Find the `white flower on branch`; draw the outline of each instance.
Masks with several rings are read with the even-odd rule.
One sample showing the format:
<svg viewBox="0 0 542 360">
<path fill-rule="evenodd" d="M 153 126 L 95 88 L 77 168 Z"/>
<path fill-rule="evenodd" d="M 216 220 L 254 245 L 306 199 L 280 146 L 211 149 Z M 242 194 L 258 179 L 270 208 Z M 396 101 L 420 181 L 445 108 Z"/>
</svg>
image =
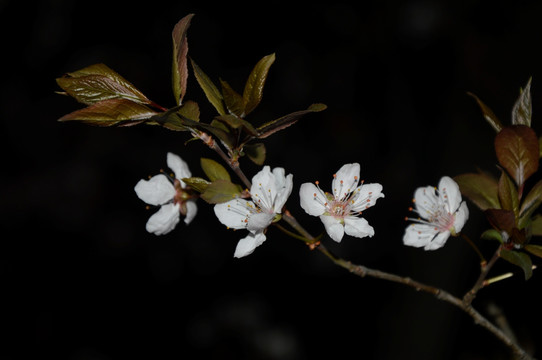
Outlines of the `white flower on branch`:
<svg viewBox="0 0 542 360">
<path fill-rule="evenodd" d="M 233 199 L 227 202 L 215 205 L 214 210 L 216 215 L 221 223 L 232 229 L 246 229 L 250 232 L 249 235 L 239 241 L 235 250 L 234 257 L 240 258 L 250 254 L 260 245 L 266 240 L 265 230 L 276 218 L 278 214 L 281 214 L 282 209 L 291 193 L 293 185 L 293 174 L 285 175 L 285 170 L 282 168 L 274 168 L 272 172 L 269 166 L 266 166 L 253 177 L 250 192 L 251 200 L 247 200 L 239 198 Z"/>
<path fill-rule="evenodd" d="M 319 184 L 305 183 L 300 186 L 300 200 L 301 206 L 309 215 L 319 216 L 325 227 L 327 233 L 335 242 L 340 242 L 345 234 L 360 238 L 374 236 L 374 229 L 368 224 L 367 220 L 361 217 L 362 212 L 375 204 L 378 198 L 384 197 L 381 184 L 376 183 L 366 184 L 362 182 L 359 186 L 360 167 L 358 163 L 344 164 L 337 173 L 333 175 L 332 188 L 332 194 L 320 190 Z"/>
<path fill-rule="evenodd" d="M 445 176 L 440 179 L 438 187 L 438 191 L 435 187 L 427 186 L 416 189 L 413 200 L 415 208 L 409 208 L 420 216 L 417 218 L 406 218 L 413 221 L 406 229 L 403 239 L 405 245 L 417 247 L 424 247 L 425 250 L 434 250 L 443 247 L 450 235 L 455 236 L 460 232 L 468 218 L 469 212 L 466 204 L 462 199 L 458 184 L 452 178 Z"/>
<path fill-rule="evenodd" d="M 160 206 L 159 210 L 151 216 L 146 224 L 146 230 L 157 235 L 161 235 L 166 234 L 173 230 L 179 221 L 181 214 L 185 216 L 184 221 L 188 225 L 196 215 L 197 211 L 197 206 L 192 194 L 186 191 L 186 184 L 180 179 L 191 177 L 191 173 L 186 162 L 182 160 L 179 156 L 172 153 L 167 153 L 167 165 L 175 174 L 174 179 L 163 174 L 159 174 L 147 180 L 142 179 L 136 185 L 134 189 L 138 197 L 149 205 Z"/>
</svg>

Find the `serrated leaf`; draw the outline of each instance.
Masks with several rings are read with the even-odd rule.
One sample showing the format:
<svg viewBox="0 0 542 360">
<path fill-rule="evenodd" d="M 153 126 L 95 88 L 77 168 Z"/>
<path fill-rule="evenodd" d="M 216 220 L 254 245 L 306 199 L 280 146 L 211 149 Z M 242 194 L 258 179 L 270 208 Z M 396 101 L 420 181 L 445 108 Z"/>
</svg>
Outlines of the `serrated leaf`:
<svg viewBox="0 0 542 360">
<path fill-rule="evenodd" d="M 211 80 L 192 59 L 190 59 L 196 80 L 204 92 L 208 100 L 215 108 L 220 115 L 225 115 L 226 111 L 224 107 L 222 94 Z"/>
<path fill-rule="evenodd" d="M 234 184 L 229 181 L 225 180 L 215 180 L 206 187 L 205 191 L 201 194 L 201 198 L 207 202 L 212 204 L 216 204 L 226 202 L 233 199 L 237 197 L 241 194 L 242 190 L 238 185 Z"/>
<path fill-rule="evenodd" d="M 77 110 L 60 118 L 59 121 L 80 121 L 91 125 L 104 126 L 112 126 L 127 122 L 125 125 L 134 125 L 159 114 L 146 106 L 126 99 L 111 99 L 102 101 L 79 110 Z"/>
<path fill-rule="evenodd" d="M 494 229 L 488 229 L 482 233 L 481 238 L 485 240 L 496 240 L 500 242 L 501 243 L 505 242 L 504 241 L 500 232 Z"/>
<path fill-rule="evenodd" d="M 542 203 L 542 180 L 541 180 L 535 184 L 524 199 L 521 205 L 521 208 L 519 214 L 520 218 L 519 222 L 520 224 L 520 228 L 525 225 L 531 216 L 539 207 Z"/>
<path fill-rule="evenodd" d="M 224 80 L 220 80 L 222 88 L 222 93 L 225 105 L 227 109 L 230 113 L 234 114 L 241 118 L 244 117 L 245 105 L 243 97 L 238 93 Z"/>
<path fill-rule="evenodd" d="M 187 38 L 187 31 L 190 25 L 190 22 L 194 15 L 195 14 L 189 14 L 181 19 L 174 27 L 172 32 L 173 46 L 172 77 L 172 82 L 173 90 L 176 102 L 179 106 L 182 102 L 186 91 L 188 75 L 187 62 L 188 45 Z"/>
<path fill-rule="evenodd" d="M 284 116 L 278 119 L 268 122 L 257 128 L 258 134 L 258 138 L 262 139 L 267 137 L 287 127 L 292 125 L 298 121 L 301 117 L 309 113 L 324 111 L 328 107 L 324 104 L 317 103 L 310 106 L 305 110 L 298 111 Z"/>
<path fill-rule="evenodd" d="M 264 164 L 266 156 L 266 149 L 264 144 L 262 143 L 256 143 L 254 144 L 246 144 L 243 149 L 244 152 L 248 157 L 251 160 L 256 164 L 260 166 Z"/>
<path fill-rule="evenodd" d="M 264 85 L 267 78 L 268 72 L 275 59 L 275 54 L 273 53 L 262 58 L 254 67 L 245 85 L 243 94 L 244 106 L 244 115 L 246 116 L 258 106 L 262 98 Z"/>
<path fill-rule="evenodd" d="M 481 101 L 477 96 L 472 93 L 468 92 L 467 94 L 475 99 L 483 113 L 483 116 L 490 125 L 498 132 L 502 131 L 503 126 L 502 124 L 497 117 L 490 108 Z"/>
<path fill-rule="evenodd" d="M 87 105 L 91 105 L 101 101 L 112 99 L 126 99 L 143 104 L 151 104 L 152 102 L 134 86 L 113 70 L 103 64 L 95 64 L 79 70 L 69 73 L 60 78 L 56 79 L 58 85 L 65 91 L 67 95 L 71 96 L 79 102 Z"/>
<path fill-rule="evenodd" d="M 525 88 L 526 89 L 520 89 L 520 94 L 513 107 L 512 112 L 512 125 L 522 125 L 531 126 L 532 110 L 531 90 L 530 92 L 531 85 L 531 78 L 530 78 Z"/>
<path fill-rule="evenodd" d="M 211 182 L 218 180 L 224 180 L 231 181 L 230 175 L 226 169 L 219 163 L 214 160 L 206 158 L 201 158 L 200 163 L 201 161 L 201 166 L 204 172 L 207 176 Z"/>
<path fill-rule="evenodd" d="M 182 181 L 191 188 L 200 193 L 204 192 L 210 183 L 208 180 L 198 177 L 191 177 L 189 178 L 183 178 Z"/>
<path fill-rule="evenodd" d="M 542 258 L 542 246 L 538 245 L 529 244 L 524 247 L 525 250 L 534 255 Z"/>
<path fill-rule="evenodd" d="M 498 182 L 492 177 L 484 173 L 469 173 L 453 177 L 459 186 L 462 194 L 482 210 L 491 209 L 491 208 L 496 209 L 500 208 L 500 204 L 498 196 Z"/>
<path fill-rule="evenodd" d="M 507 171 L 509 175 L 513 178 L 521 192 L 521 189 L 526 180 L 538 169 L 539 157 L 539 150 L 538 139 L 535 133 L 530 127 L 523 125 L 515 125 L 509 127 L 503 128 L 497 135 L 495 139 L 495 148 L 498 161 Z"/>
<path fill-rule="evenodd" d="M 525 280 L 528 280 L 532 275 L 532 262 L 530 256 L 522 252 L 510 250 L 503 249 L 500 253 L 500 257 L 509 262 L 521 268 L 525 275 Z"/>
<path fill-rule="evenodd" d="M 517 189 L 514 183 L 503 169 L 499 182 L 498 187 L 498 193 L 500 204 L 502 209 L 506 210 L 510 210 L 514 212 L 515 216 L 517 217 L 519 213 L 519 201 Z"/>
</svg>

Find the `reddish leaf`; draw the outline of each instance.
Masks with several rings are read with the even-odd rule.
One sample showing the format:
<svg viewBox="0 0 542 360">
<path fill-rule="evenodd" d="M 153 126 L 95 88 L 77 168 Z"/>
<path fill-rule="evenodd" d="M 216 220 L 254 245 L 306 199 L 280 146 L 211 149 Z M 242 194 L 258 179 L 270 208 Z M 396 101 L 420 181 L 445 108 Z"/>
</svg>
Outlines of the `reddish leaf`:
<svg viewBox="0 0 542 360">
<path fill-rule="evenodd" d="M 468 94 L 476 100 L 479 106 L 482 111 L 484 117 L 493 128 L 498 132 L 503 128 L 503 126 L 499 120 L 490 108 L 486 105 L 475 95 L 469 92 Z"/>
<path fill-rule="evenodd" d="M 75 111 L 60 118 L 59 121 L 80 121 L 91 125 L 104 126 L 113 126 L 127 121 L 132 124 L 137 123 L 150 118 L 158 113 L 152 110 L 146 106 L 126 99 L 111 99 L 102 101 L 82 109 Z"/>
<path fill-rule="evenodd" d="M 173 67 L 172 82 L 175 99 L 178 105 L 181 104 L 186 92 L 188 74 L 187 63 L 188 44 L 187 39 L 187 31 L 190 25 L 190 22 L 194 14 L 189 14 L 181 19 L 175 26 L 172 32 L 173 44 Z"/>
<path fill-rule="evenodd" d="M 512 230 L 516 227 L 514 212 L 509 210 L 495 209 L 487 209 L 485 212 L 487 218 L 491 225 L 495 228 L 502 231 L 506 231 L 509 235 L 512 234 Z"/>
<path fill-rule="evenodd" d="M 60 78 L 56 79 L 58 85 L 69 95 L 73 97 L 78 101 L 84 104 L 89 105 L 105 100 L 120 98 L 131 100 L 138 103 L 145 104 L 151 104 L 151 101 L 129 82 L 110 68 L 103 64 L 95 64 L 79 70 L 69 73 Z"/>
<path fill-rule="evenodd" d="M 521 193 L 521 189 L 526 180 L 538 169 L 539 155 L 539 148 L 538 139 L 535 133 L 530 127 L 523 125 L 515 125 L 509 127 L 503 128 L 497 135 L 495 139 L 495 148 L 498 161 L 515 181 Z"/>
</svg>

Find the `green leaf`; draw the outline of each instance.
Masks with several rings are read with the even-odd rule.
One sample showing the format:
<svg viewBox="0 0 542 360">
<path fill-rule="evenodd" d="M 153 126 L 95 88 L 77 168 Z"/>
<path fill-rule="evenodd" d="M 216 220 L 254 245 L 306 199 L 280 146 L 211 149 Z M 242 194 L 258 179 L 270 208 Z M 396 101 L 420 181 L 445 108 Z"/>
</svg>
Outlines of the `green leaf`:
<svg viewBox="0 0 542 360">
<path fill-rule="evenodd" d="M 184 178 L 181 180 L 191 188 L 200 193 L 204 192 L 210 183 L 208 180 L 198 177 L 193 177 L 189 178 Z"/>
<path fill-rule="evenodd" d="M 60 118 L 59 121 L 80 121 L 87 124 L 101 126 L 109 126 L 118 125 L 124 122 L 122 125 L 135 125 L 158 114 L 146 106 L 126 99 L 112 99 L 105 100 L 68 114 Z"/>
<path fill-rule="evenodd" d="M 231 181 L 230 175 L 226 169 L 222 165 L 215 161 L 211 159 L 205 158 L 201 158 L 201 166 L 203 170 L 211 182 L 218 180 L 224 180 Z"/>
<path fill-rule="evenodd" d="M 189 14 L 181 19 L 174 27 L 172 32 L 173 46 L 172 78 L 173 90 L 176 102 L 179 106 L 181 104 L 186 91 L 188 75 L 187 62 L 188 45 L 187 38 L 187 31 L 190 25 L 190 22 L 194 15 L 195 14 Z"/>
<path fill-rule="evenodd" d="M 482 210 L 491 209 L 491 208 L 496 209 L 500 208 L 500 204 L 498 196 L 498 182 L 492 177 L 484 173 L 469 173 L 453 177 L 459 186 L 462 194 Z"/>
<path fill-rule="evenodd" d="M 155 123 L 171 130 L 180 131 L 187 131 L 191 128 L 190 124 L 198 123 L 200 114 L 199 107 L 197 103 L 189 100 L 180 106 L 177 106 L 155 116 L 150 119 L 151 120 L 146 123 L 155 125 Z"/>
<path fill-rule="evenodd" d="M 308 109 L 295 112 L 284 116 L 278 119 L 268 122 L 257 128 L 258 134 L 259 132 L 258 138 L 262 139 L 267 137 L 287 127 L 292 125 L 298 121 L 302 116 L 309 113 L 318 112 L 325 110 L 328 107 L 324 104 L 317 104 L 310 105 Z"/>
<path fill-rule="evenodd" d="M 258 106 L 262 98 L 264 85 L 267 78 L 268 72 L 275 59 L 275 54 L 273 53 L 262 58 L 254 67 L 245 85 L 243 95 L 244 105 L 244 115 L 246 116 Z"/>
<path fill-rule="evenodd" d="M 538 245 L 529 244 L 524 247 L 525 250 L 534 255 L 540 257 L 542 257 L 542 246 Z"/>
<path fill-rule="evenodd" d="M 498 132 L 502 131 L 503 126 L 502 124 L 490 108 L 481 101 L 477 96 L 472 93 L 468 92 L 467 94 L 475 99 L 479 106 L 482 111 L 484 117 L 489 124 Z"/>
<path fill-rule="evenodd" d="M 243 97 L 238 93 L 224 80 L 220 80 L 222 87 L 222 92 L 224 101 L 229 112 L 236 115 L 241 118 L 244 117 L 245 105 Z"/>
<path fill-rule="evenodd" d="M 226 202 L 233 199 L 237 197 L 241 194 L 242 190 L 238 185 L 234 184 L 229 181 L 225 180 L 215 180 L 206 187 L 205 191 L 201 195 L 202 199 L 209 203 L 214 204 Z"/>
<path fill-rule="evenodd" d="M 252 137 L 256 137 L 258 134 L 256 129 L 250 123 L 243 119 L 235 115 L 225 115 L 221 116 L 217 116 L 215 119 L 225 124 L 229 127 L 235 129 L 242 129 Z"/>
<path fill-rule="evenodd" d="M 210 79 L 191 58 L 192 69 L 193 67 L 194 74 L 198 83 L 204 92 L 208 100 L 215 108 L 220 115 L 225 115 L 226 111 L 223 104 L 223 97 L 221 93 L 215 85 Z"/>
<path fill-rule="evenodd" d="M 532 263 L 531 258 L 527 254 L 522 252 L 503 249 L 500 253 L 500 257 L 509 262 L 521 268 L 525 275 L 525 280 L 528 280 L 532 275 Z"/>
<path fill-rule="evenodd" d="M 83 104 L 90 105 L 106 100 L 113 99 L 126 99 L 137 103 L 146 104 L 151 104 L 151 101 L 130 83 L 117 73 L 103 64 L 95 64 L 79 70 L 69 73 L 60 78 L 56 79 L 57 83 L 67 94 Z"/>
<path fill-rule="evenodd" d="M 525 181 L 538 169 L 539 157 L 539 150 L 538 139 L 535 133 L 530 127 L 523 125 L 516 125 L 503 128 L 497 135 L 495 139 L 495 148 L 498 161 L 508 172 L 515 181 L 521 193 L 521 189 Z"/>
<path fill-rule="evenodd" d="M 521 205 L 520 214 L 519 212 L 520 220 L 520 229 L 522 224 L 525 225 L 531 216 L 539 207 L 542 203 L 542 180 L 541 180 L 535 184 L 524 199 Z"/>
<path fill-rule="evenodd" d="M 536 214 L 531 220 L 531 234 L 534 236 L 542 236 L 542 217 L 540 214 Z"/>
<path fill-rule="evenodd" d="M 246 144 L 243 148 L 244 153 L 248 156 L 248 158 L 254 162 L 255 164 L 260 165 L 260 166 L 264 164 L 266 156 L 266 149 L 264 144 L 262 143 L 256 143 L 254 144 Z"/>
<path fill-rule="evenodd" d="M 513 107 L 512 114 L 512 125 L 525 125 L 529 127 L 531 126 L 532 110 L 532 104 L 530 88 L 531 88 L 531 78 L 530 78 L 525 88 L 526 89 L 520 89 L 520 94 Z"/>
<path fill-rule="evenodd" d="M 503 169 L 499 182 L 498 187 L 498 194 L 500 203 L 502 209 L 507 210 L 512 210 L 517 218 L 519 212 L 519 204 L 518 193 L 516 187 L 514 183 Z"/>
<path fill-rule="evenodd" d="M 496 240 L 500 242 L 500 243 L 504 243 L 504 241 L 500 232 L 494 229 L 488 229 L 482 233 L 481 238 L 485 240 Z"/>
</svg>

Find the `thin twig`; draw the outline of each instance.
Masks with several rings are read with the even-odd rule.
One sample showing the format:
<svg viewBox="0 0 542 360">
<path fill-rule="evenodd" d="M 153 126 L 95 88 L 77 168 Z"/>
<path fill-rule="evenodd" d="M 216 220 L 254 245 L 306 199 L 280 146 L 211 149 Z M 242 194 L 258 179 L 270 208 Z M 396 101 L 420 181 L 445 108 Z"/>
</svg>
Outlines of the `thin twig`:
<svg viewBox="0 0 542 360">
<path fill-rule="evenodd" d="M 484 282 L 489 272 L 493 266 L 500 256 L 500 253 L 502 249 L 502 245 L 501 244 L 495 252 L 493 256 L 488 263 L 483 266 L 481 273 L 478 279 L 472 289 L 465 294 L 463 300 L 466 304 L 470 304 L 474 299 L 478 291 L 484 286 Z"/>
</svg>

